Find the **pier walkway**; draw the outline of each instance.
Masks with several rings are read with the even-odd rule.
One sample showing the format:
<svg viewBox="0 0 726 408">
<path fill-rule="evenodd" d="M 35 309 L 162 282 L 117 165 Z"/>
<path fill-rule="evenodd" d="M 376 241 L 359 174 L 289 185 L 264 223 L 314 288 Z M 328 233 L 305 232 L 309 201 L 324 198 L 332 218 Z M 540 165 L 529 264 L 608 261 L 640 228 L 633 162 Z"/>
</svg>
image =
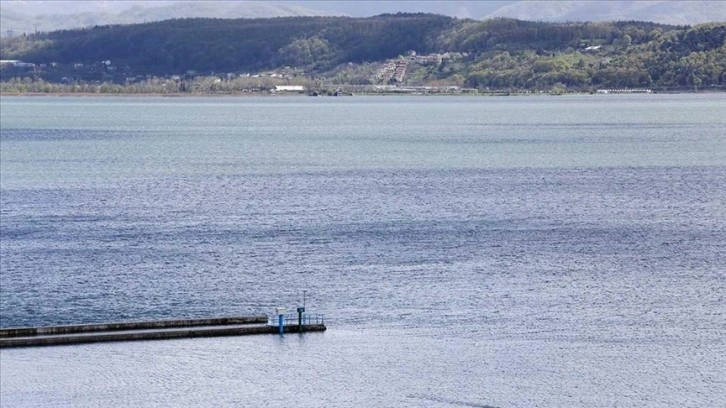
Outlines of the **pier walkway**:
<svg viewBox="0 0 726 408">
<path fill-rule="evenodd" d="M 271 325 L 267 315 L 256 316 L 231 317 L 204 319 L 186 319 L 94 324 L 36 327 L 25 327 L 0 329 L 0 348 L 58 345 L 117 341 L 156 340 L 182 338 L 268 334 L 279 334 L 279 326 Z M 305 317 L 303 324 L 299 325 L 295 322 L 286 320 L 283 328 L 285 333 L 291 333 L 327 330 L 322 317 L 317 316 Z"/>
</svg>

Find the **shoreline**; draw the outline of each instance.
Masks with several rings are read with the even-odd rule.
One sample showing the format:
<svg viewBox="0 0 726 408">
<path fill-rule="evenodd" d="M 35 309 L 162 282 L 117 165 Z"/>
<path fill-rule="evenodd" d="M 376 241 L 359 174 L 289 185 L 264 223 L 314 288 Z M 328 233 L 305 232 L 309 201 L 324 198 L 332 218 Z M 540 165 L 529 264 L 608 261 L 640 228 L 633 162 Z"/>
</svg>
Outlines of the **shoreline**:
<svg viewBox="0 0 726 408">
<path fill-rule="evenodd" d="M 77 92 L 0 92 L 0 96 L 16 97 L 19 96 L 44 97 L 67 97 L 71 96 L 86 97 L 112 97 L 116 96 L 123 97 L 168 97 L 172 98 L 195 97 L 270 97 L 280 95 L 259 93 L 251 94 L 234 94 L 212 93 L 197 93 L 193 94 L 189 93 L 109 93 Z M 298 96 L 295 94 L 285 94 L 288 96 Z M 301 96 L 308 96 L 303 94 Z"/>
<path fill-rule="evenodd" d="M 679 90 L 675 91 L 654 91 L 649 93 L 637 92 L 613 92 L 606 94 L 594 92 L 567 92 L 559 94 L 544 92 L 495 92 L 465 93 L 406 93 L 400 92 L 378 93 L 357 93 L 350 95 L 335 96 L 327 95 L 311 95 L 304 93 L 237 93 L 233 94 L 227 93 L 110 93 L 78 92 L 0 92 L 0 97 L 18 97 L 22 96 L 33 97 L 124 97 L 132 98 L 134 97 L 143 98 L 147 97 L 168 98 L 213 97 L 246 98 L 263 98 L 286 97 L 342 98 L 354 96 L 371 96 L 392 97 L 412 96 L 445 97 L 457 96 L 474 97 L 498 97 L 507 96 L 511 97 L 522 96 L 560 96 L 583 95 L 626 95 L 643 94 L 647 95 L 662 94 L 676 95 L 681 94 L 713 94 L 726 93 L 726 90 L 708 90 L 690 91 Z"/>
</svg>

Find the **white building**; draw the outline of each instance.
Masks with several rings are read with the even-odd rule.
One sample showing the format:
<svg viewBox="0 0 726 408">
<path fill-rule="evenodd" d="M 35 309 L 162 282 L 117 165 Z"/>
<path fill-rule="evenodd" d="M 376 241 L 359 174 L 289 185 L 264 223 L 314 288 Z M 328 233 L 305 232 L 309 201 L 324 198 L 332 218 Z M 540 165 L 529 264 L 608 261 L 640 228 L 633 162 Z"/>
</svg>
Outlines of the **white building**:
<svg viewBox="0 0 726 408">
<path fill-rule="evenodd" d="M 35 63 L 29 63 L 18 60 L 0 60 L 0 66 L 9 66 L 26 68 L 30 68 L 35 67 Z"/>
<path fill-rule="evenodd" d="M 300 85 L 276 85 L 274 91 L 277 92 L 304 92 L 305 90 L 304 86 Z"/>
</svg>

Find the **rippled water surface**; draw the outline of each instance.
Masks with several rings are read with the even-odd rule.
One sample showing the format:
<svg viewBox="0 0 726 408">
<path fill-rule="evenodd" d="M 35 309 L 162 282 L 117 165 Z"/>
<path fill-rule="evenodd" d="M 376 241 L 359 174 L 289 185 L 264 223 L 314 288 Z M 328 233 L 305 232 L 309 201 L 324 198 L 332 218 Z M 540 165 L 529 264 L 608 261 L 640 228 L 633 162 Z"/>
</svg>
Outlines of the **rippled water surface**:
<svg viewBox="0 0 726 408">
<path fill-rule="evenodd" d="M 721 94 L 483 98 L 369 97 L 335 98 L 164 98 L 2 97 L 0 131 L 0 327 L 266 313 L 280 305 L 295 307 L 307 290 L 307 310 L 327 314 L 328 332 L 318 334 L 199 339 L 1 350 L 0 355 L 0 405 L 11 407 L 241 406 L 502 407 L 724 406 L 726 354 L 726 96 Z"/>
</svg>

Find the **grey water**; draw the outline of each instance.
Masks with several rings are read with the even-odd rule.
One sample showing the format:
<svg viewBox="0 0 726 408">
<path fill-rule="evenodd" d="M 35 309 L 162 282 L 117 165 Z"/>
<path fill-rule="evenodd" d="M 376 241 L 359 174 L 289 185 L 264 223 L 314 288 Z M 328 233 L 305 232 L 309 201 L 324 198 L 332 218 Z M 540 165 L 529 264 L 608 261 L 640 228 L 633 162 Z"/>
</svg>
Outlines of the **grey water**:
<svg viewBox="0 0 726 408">
<path fill-rule="evenodd" d="M 117 343 L 0 350 L 0 407 L 108 406 L 363 407 L 726 407 L 726 94 L 695 95 L 604 95 L 508 97 L 247 97 L 0 97 L 0 323 L 1 327 L 270 313 L 278 306 L 295 307 L 305 300 L 309 312 L 326 314 L 327 333 Z"/>
</svg>

